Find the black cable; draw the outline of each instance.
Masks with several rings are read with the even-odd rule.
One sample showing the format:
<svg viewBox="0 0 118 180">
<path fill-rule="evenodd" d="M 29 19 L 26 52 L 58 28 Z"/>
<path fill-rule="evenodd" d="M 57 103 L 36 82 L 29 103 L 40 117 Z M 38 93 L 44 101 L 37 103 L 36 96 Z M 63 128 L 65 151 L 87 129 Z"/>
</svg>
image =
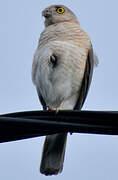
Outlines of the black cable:
<svg viewBox="0 0 118 180">
<path fill-rule="evenodd" d="M 63 111 L 59 111 L 58 113 L 55 111 L 29 111 L 27 112 L 20 112 L 1 115 L 0 116 L 0 142 L 4 142 L 23 139 L 28 138 L 40 136 L 57 133 L 62 132 L 70 132 L 102 134 L 114 135 L 118 135 L 118 112 L 116 111 Z"/>
</svg>

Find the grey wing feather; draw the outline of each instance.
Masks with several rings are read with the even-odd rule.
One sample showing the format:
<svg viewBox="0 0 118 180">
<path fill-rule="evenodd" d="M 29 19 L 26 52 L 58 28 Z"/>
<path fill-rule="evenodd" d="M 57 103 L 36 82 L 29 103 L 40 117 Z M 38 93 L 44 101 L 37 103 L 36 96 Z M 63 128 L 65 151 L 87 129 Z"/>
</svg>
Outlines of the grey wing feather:
<svg viewBox="0 0 118 180">
<path fill-rule="evenodd" d="M 47 107 L 45 102 L 41 94 L 40 93 L 39 89 L 37 87 L 37 91 L 39 99 L 43 107 L 43 110 L 47 110 Z"/>
<path fill-rule="evenodd" d="M 77 100 L 76 104 L 74 108 L 74 110 L 79 109 L 81 109 L 83 105 L 87 95 L 91 82 L 92 78 L 94 63 L 94 59 L 92 45 L 90 50 L 89 50 L 87 59 L 86 64 L 84 75 L 82 82 L 81 88 L 79 92 L 79 96 Z"/>
</svg>

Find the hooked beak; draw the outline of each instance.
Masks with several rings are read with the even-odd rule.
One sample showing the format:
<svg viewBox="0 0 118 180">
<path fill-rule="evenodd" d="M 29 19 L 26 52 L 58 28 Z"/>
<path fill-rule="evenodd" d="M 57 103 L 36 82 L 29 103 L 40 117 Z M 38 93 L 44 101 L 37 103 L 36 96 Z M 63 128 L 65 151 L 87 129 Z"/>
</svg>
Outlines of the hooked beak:
<svg viewBox="0 0 118 180">
<path fill-rule="evenodd" d="M 46 17 L 44 18 L 49 18 L 52 14 L 50 11 L 46 10 L 45 10 L 43 11 L 42 12 L 42 16 Z"/>
</svg>

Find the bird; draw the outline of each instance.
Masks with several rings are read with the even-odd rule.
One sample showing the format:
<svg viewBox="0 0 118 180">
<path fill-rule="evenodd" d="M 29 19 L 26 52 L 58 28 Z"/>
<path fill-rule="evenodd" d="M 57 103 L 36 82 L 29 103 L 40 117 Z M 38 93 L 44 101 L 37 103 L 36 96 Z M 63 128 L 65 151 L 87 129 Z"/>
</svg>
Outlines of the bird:
<svg viewBox="0 0 118 180">
<path fill-rule="evenodd" d="M 45 20 L 44 25 L 45 27 L 42 33 L 41 33 L 37 48 L 35 51 L 33 60 L 32 69 L 32 80 L 36 88 L 38 95 L 40 101 L 44 110 L 55 110 L 57 114 L 59 110 L 81 110 L 87 95 L 91 82 L 93 73 L 93 69 L 95 62 L 94 54 L 90 38 L 87 34 L 81 27 L 76 15 L 67 7 L 63 5 L 52 5 L 42 10 L 42 15 Z M 63 133 L 59 132 L 61 133 L 46 136 L 44 144 L 43 149 L 40 167 L 40 172 L 47 176 L 52 175 L 56 175 L 62 172 L 64 161 L 65 152 L 67 139 L 67 133 Z"/>
</svg>

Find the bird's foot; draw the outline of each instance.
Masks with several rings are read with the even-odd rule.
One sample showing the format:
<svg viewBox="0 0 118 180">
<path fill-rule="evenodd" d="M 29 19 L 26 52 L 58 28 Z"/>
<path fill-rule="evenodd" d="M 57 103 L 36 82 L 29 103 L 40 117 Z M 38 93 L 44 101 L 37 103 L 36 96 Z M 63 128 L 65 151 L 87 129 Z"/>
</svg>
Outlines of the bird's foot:
<svg viewBox="0 0 118 180">
<path fill-rule="evenodd" d="M 61 110 L 63 109 L 59 106 L 60 107 L 56 108 L 56 113 L 57 113 Z"/>
<path fill-rule="evenodd" d="M 52 107 L 48 107 L 49 112 L 50 111 L 54 110 L 56 109 Z"/>
</svg>

